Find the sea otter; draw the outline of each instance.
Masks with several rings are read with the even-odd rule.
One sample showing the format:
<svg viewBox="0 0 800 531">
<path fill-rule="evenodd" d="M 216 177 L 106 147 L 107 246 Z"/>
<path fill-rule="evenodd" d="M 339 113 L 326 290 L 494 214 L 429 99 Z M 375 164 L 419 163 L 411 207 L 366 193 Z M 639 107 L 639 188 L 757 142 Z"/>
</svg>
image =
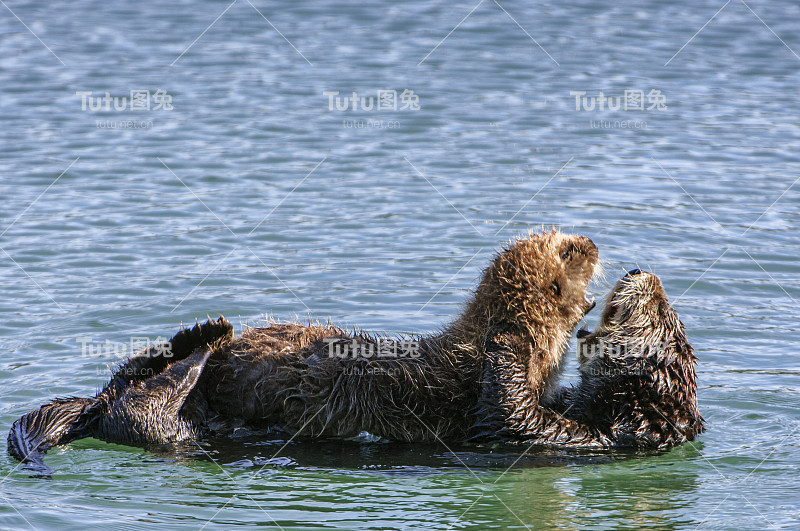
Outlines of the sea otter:
<svg viewBox="0 0 800 531">
<path fill-rule="evenodd" d="M 171 359 L 152 355 L 164 349 L 153 347 L 124 364 L 95 398 L 59 399 L 21 417 L 13 424 L 8 440 L 10 453 L 36 470 L 48 472 L 42 458 L 48 447 L 86 436 L 127 443 L 163 443 L 228 432 L 237 426 L 279 427 L 304 437 L 349 437 L 364 431 L 392 440 L 413 441 L 480 439 L 488 418 L 502 410 L 486 405 L 494 400 L 491 384 L 519 393 L 526 419 L 516 419 L 519 435 L 548 439 L 553 426 L 579 434 L 576 423 L 541 405 L 542 400 L 553 393 L 568 340 L 579 321 L 595 304 L 585 291 L 598 263 L 598 250 L 589 238 L 552 231 L 516 240 L 498 254 L 485 272 L 460 318 L 436 335 L 404 341 L 399 350 L 364 334 L 349 334 L 337 327 L 271 323 L 268 327 L 247 329 L 240 338 L 234 340 L 230 324 L 222 318 L 179 332 L 171 342 Z M 513 359 L 514 371 L 506 382 L 502 367 L 505 357 Z M 508 412 L 512 419 L 522 410 Z"/>
<path fill-rule="evenodd" d="M 703 429 L 704 422 L 697 407 L 696 392 L 695 356 L 678 315 L 670 305 L 660 280 L 656 275 L 635 268 L 619 280 L 609 296 L 596 332 L 579 331 L 580 384 L 563 388 L 548 404 L 579 425 L 591 429 L 590 437 L 597 446 L 618 446 L 663 448 L 693 440 Z"/>
</svg>

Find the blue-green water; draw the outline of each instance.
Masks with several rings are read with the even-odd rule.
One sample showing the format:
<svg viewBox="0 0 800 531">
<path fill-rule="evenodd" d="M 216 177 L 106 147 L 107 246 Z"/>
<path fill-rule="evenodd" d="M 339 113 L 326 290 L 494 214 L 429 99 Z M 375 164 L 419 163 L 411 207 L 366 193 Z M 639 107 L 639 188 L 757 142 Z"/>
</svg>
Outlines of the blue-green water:
<svg viewBox="0 0 800 531">
<path fill-rule="evenodd" d="M 6 2 L 0 9 L 0 312 L 0 426 L 5 433 L 15 418 L 55 396 L 89 396 L 102 386 L 118 356 L 81 354 L 81 341 L 122 343 L 172 334 L 183 324 L 222 313 L 240 328 L 265 317 L 315 319 L 391 333 L 433 331 L 453 318 L 495 249 L 514 236 L 544 226 L 589 235 L 600 249 L 608 277 L 590 288 L 601 296 L 624 269 L 637 265 L 659 273 L 698 353 L 699 404 L 709 428 L 695 443 L 658 455 L 521 455 L 522 449 L 469 449 L 362 442 L 298 444 L 245 438 L 190 445 L 176 456 L 86 439 L 52 451 L 47 462 L 58 471 L 51 480 L 31 479 L 9 456 L 0 457 L 0 528 L 229 528 L 259 524 L 287 529 L 693 528 L 728 529 L 794 528 L 800 519 L 800 356 L 798 352 L 800 145 L 800 6 L 792 2 L 647 2 L 610 8 L 592 1 L 563 5 L 506 2 L 309 4 L 240 1 L 119 4 L 103 2 Z M 398 110 L 329 110 L 329 91 L 343 97 L 396 90 Z M 606 95 L 617 110 L 576 108 L 575 91 Z M 82 91 L 109 96 L 109 110 L 82 110 Z M 131 110 L 130 92 L 149 91 L 150 110 Z M 576 375 L 572 353 L 566 379 Z"/>
</svg>

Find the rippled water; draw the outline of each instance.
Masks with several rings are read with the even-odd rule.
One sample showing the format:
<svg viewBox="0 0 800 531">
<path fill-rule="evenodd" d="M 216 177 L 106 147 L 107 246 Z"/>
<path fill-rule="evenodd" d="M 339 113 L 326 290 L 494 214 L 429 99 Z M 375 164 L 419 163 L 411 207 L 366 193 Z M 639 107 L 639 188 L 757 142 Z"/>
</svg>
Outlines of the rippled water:
<svg viewBox="0 0 800 531">
<path fill-rule="evenodd" d="M 592 237 L 606 265 L 607 281 L 591 287 L 600 296 L 625 269 L 638 265 L 659 273 L 699 355 L 699 403 L 709 428 L 695 443 L 661 454 L 525 455 L 518 448 L 474 449 L 361 441 L 313 444 L 241 438 L 176 449 L 143 449 L 83 440 L 51 452 L 48 463 L 59 472 L 50 480 L 31 479 L 8 455 L 0 458 L 0 528 L 177 527 L 226 528 L 259 524 L 290 529 L 634 528 L 791 529 L 800 520 L 798 359 L 800 116 L 799 6 L 794 2 L 642 3 L 611 8 L 595 3 L 516 5 L 485 0 L 478 4 L 385 3 L 195 2 L 144 4 L 6 2 L 0 10 L 0 186 L 0 290 L 0 371 L 2 431 L 20 415 L 55 396 L 89 396 L 104 384 L 116 355 L 81 356 L 81 341 L 100 343 L 171 335 L 184 323 L 223 313 L 238 327 L 265 318 L 312 318 L 389 333 L 434 331 L 454 317 L 493 252 L 514 235 L 553 225 Z M 418 96 L 419 110 L 329 110 L 328 92 L 369 97 L 381 89 Z M 626 91 L 642 91 L 645 110 L 577 110 L 574 92 L 622 98 Z M 82 110 L 81 91 L 120 100 L 136 90 L 150 91 L 151 110 Z M 155 110 L 158 90 L 172 107 Z"/>
</svg>

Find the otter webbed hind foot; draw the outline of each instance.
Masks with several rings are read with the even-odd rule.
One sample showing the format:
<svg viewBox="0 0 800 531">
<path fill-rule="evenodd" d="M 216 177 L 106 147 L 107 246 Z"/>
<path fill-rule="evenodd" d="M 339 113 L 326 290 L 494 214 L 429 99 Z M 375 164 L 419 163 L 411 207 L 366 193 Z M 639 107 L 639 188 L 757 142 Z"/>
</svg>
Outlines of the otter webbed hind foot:
<svg viewBox="0 0 800 531">
<path fill-rule="evenodd" d="M 137 355 L 129 359 L 117 369 L 106 387 L 101 393 L 113 395 L 122 393 L 129 387 L 161 373 L 172 363 L 186 358 L 199 349 L 216 346 L 222 343 L 233 339 L 234 335 L 233 325 L 221 316 L 215 321 L 210 319 L 202 324 L 197 324 L 193 327 L 183 329 L 167 342 L 159 345 L 152 345 Z"/>
<path fill-rule="evenodd" d="M 45 453 L 52 447 L 76 439 L 88 436 L 85 428 L 91 424 L 96 411 L 97 400 L 86 398 L 67 398 L 56 400 L 24 415 L 14 422 L 8 436 L 8 450 L 11 455 L 23 463 L 26 468 L 44 476 L 50 476 L 54 471 L 43 462 Z"/>
<path fill-rule="evenodd" d="M 214 346 L 215 344 L 226 340 L 233 339 L 234 335 L 234 330 L 232 324 L 221 315 L 217 320 L 208 319 L 204 324 L 196 324 L 191 328 L 186 328 L 180 331 L 170 340 L 172 356 L 173 361 L 183 359 L 194 353 L 199 349 L 206 346 Z"/>
<path fill-rule="evenodd" d="M 8 452 L 26 467 L 41 476 L 50 476 L 54 471 L 44 463 L 44 455 L 52 447 L 85 437 L 95 437 L 103 440 L 127 443 L 161 443 L 183 440 L 197 436 L 198 428 L 181 411 L 190 393 L 195 386 L 210 355 L 211 350 L 200 350 L 185 359 L 174 363 L 158 374 L 116 393 L 109 387 L 96 398 L 76 398 L 58 399 L 24 415 L 14 422 L 8 436 Z"/>
<path fill-rule="evenodd" d="M 190 393 L 197 383 L 211 353 L 211 349 L 197 351 L 187 358 L 176 362 L 166 368 L 163 372 L 127 389 L 118 396 L 108 396 L 107 409 L 94 427 L 93 435 L 102 440 L 126 443 L 166 443 L 189 439 L 197 436 L 200 428 L 191 420 L 192 412 L 183 412 L 182 410 Z"/>
<path fill-rule="evenodd" d="M 179 410 L 196 383 L 208 357 L 206 352 L 233 338 L 233 326 L 223 317 L 179 331 L 168 343 L 149 347 L 120 366 L 112 376 L 107 386 L 94 398 L 74 398 L 58 399 L 24 415 L 14 422 L 8 436 L 8 452 L 23 463 L 26 468 L 45 476 L 52 474 L 53 470 L 44 464 L 44 455 L 51 447 L 84 437 L 103 437 L 99 421 L 104 420 L 103 428 L 112 434 L 123 429 L 107 416 L 111 408 L 118 412 L 142 412 L 164 401 L 164 411 L 151 412 L 147 418 L 151 425 L 145 425 L 144 440 L 159 440 L 161 435 L 185 433 L 178 428 L 185 425 L 172 410 L 176 404 Z M 123 435 L 119 440 L 135 442 L 141 438 Z M 162 416 L 165 422 L 162 433 L 157 434 Z M 203 348 L 198 355 L 192 354 Z"/>
</svg>

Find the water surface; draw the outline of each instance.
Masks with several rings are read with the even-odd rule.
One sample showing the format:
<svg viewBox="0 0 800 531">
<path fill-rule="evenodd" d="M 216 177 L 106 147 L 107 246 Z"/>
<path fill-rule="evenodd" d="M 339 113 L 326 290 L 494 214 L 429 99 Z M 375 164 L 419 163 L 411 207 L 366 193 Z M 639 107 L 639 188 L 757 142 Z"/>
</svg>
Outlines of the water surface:
<svg viewBox="0 0 800 531">
<path fill-rule="evenodd" d="M 120 343 L 172 335 L 183 324 L 223 313 L 239 330 L 270 315 L 278 319 L 309 318 L 391 333 L 430 333 L 454 318 L 492 254 L 513 236 L 552 226 L 590 236 L 598 245 L 608 275 L 590 289 L 601 296 L 624 270 L 635 265 L 659 273 L 698 353 L 699 404 L 709 428 L 695 443 L 664 453 L 598 455 L 522 454 L 522 449 L 399 445 L 368 441 L 305 444 L 242 438 L 161 452 L 85 440 L 52 451 L 48 462 L 59 472 L 49 481 L 31 479 L 8 455 L 0 458 L 0 528 L 228 528 L 258 524 L 293 529 L 661 528 L 765 529 L 795 527 L 800 516 L 798 354 L 800 137 L 798 4 L 650 2 L 614 7 L 587 2 L 556 6 L 543 3 L 380 3 L 204 2 L 111 5 L 106 2 L 12 2 L 0 10 L 0 223 L 0 347 L 0 424 L 4 432 L 18 416 L 55 396 L 88 396 L 104 384 L 117 355 L 81 356 L 81 341 Z M 396 90 L 399 110 L 329 110 L 329 91 L 344 97 Z M 623 97 L 626 91 L 642 91 L 644 110 L 576 110 L 575 95 Z M 149 91 L 150 110 L 83 110 L 81 92 L 119 102 L 139 90 Z M 404 90 L 418 97 L 419 109 L 400 109 Z M 575 361 L 571 353 L 566 378 L 575 377 Z"/>
</svg>

